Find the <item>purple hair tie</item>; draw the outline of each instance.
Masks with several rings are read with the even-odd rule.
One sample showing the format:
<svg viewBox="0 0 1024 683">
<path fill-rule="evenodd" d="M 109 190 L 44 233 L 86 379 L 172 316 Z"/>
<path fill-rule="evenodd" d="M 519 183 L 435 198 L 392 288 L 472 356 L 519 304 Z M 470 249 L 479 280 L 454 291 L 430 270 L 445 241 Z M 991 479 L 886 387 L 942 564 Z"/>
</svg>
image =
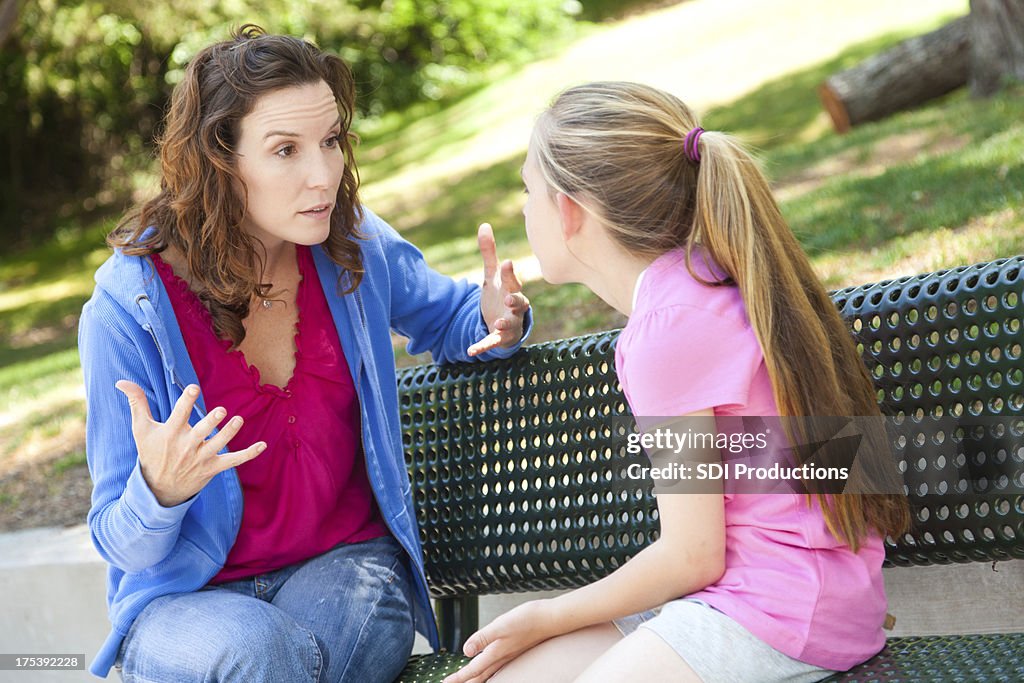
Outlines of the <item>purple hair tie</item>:
<svg viewBox="0 0 1024 683">
<path fill-rule="evenodd" d="M 698 148 L 698 143 L 701 135 L 705 132 L 703 128 L 699 127 L 695 127 L 687 133 L 684 142 L 684 150 L 688 158 L 695 164 L 700 163 L 701 157 Z"/>
</svg>

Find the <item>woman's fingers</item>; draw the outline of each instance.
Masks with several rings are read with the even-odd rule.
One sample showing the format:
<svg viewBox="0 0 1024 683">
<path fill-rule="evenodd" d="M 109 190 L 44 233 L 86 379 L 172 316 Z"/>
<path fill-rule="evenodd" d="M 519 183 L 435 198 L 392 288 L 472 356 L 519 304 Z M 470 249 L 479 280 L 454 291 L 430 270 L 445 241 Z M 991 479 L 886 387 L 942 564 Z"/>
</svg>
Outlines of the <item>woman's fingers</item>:
<svg viewBox="0 0 1024 683">
<path fill-rule="evenodd" d="M 193 384 L 186 387 L 182 394 L 176 402 L 168 419 L 165 424 L 171 427 L 179 429 L 185 427 L 188 423 L 188 419 L 192 411 L 200 392 L 199 387 Z"/>
<path fill-rule="evenodd" d="M 209 413 L 192 428 L 192 434 L 195 439 L 197 445 L 207 438 L 226 416 L 227 412 L 223 407 L 217 407 Z"/>
<path fill-rule="evenodd" d="M 467 350 L 467 354 L 472 357 L 490 350 L 499 346 L 502 342 L 502 334 L 499 330 L 489 334 L 473 344 Z"/>
<path fill-rule="evenodd" d="M 501 265 L 501 280 L 502 286 L 507 292 L 516 293 L 522 291 L 522 284 L 515 272 L 512 260 L 505 260 Z"/>
<path fill-rule="evenodd" d="M 499 267 L 496 250 L 496 245 L 491 225 L 488 223 L 483 223 L 478 228 L 478 245 L 484 265 L 484 282 L 491 282 L 494 278 Z"/>
<path fill-rule="evenodd" d="M 504 305 L 513 313 L 517 315 L 521 315 L 529 308 L 530 304 L 528 298 L 520 292 L 517 292 L 507 295 L 504 301 Z"/>
<path fill-rule="evenodd" d="M 216 469 L 217 473 L 238 466 L 255 458 L 265 451 L 267 446 L 265 442 L 259 441 L 240 451 L 232 452 L 223 455 L 215 456 Z"/>
<path fill-rule="evenodd" d="M 128 401 L 131 418 L 132 429 L 137 441 L 141 435 L 139 430 L 152 423 L 152 416 L 144 390 L 138 385 L 128 380 L 119 380 L 114 386 L 125 395 Z"/>
<path fill-rule="evenodd" d="M 209 438 L 204 446 L 209 453 L 216 454 L 226 447 L 231 440 L 236 436 L 244 424 L 244 419 L 240 416 L 234 416 L 216 434 Z"/>
</svg>

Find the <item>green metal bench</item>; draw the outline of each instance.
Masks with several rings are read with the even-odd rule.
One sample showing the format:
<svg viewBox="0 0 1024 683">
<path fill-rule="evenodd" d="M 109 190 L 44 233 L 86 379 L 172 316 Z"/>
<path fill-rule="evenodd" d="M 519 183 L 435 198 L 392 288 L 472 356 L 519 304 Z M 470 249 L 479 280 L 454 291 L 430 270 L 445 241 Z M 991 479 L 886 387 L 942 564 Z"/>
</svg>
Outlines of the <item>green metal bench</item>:
<svg viewBox="0 0 1024 683">
<path fill-rule="evenodd" d="M 412 657 L 401 682 L 435 683 L 467 661 L 456 652 L 477 626 L 477 595 L 571 588 L 593 582 L 620 566 L 657 537 L 657 506 L 649 488 L 611 487 L 607 473 L 612 472 L 611 416 L 629 414 L 614 373 L 616 331 L 530 346 L 509 360 L 482 365 L 420 366 L 399 373 L 400 400 L 406 451 L 432 594 L 437 600 L 444 653 Z M 968 422 L 1000 417 L 1007 427 L 964 439 L 961 458 L 934 458 L 935 448 L 912 441 L 894 443 L 917 520 L 911 534 L 887 541 L 887 566 L 904 567 L 1024 558 L 1024 362 L 1021 358 L 1024 276 L 1024 256 L 836 291 L 832 298 L 850 324 L 876 384 L 883 412 L 900 420 Z M 837 681 L 921 680 L 1024 681 L 1024 633 L 1013 634 L 890 638 L 882 653 L 852 671 L 829 679 Z"/>
</svg>

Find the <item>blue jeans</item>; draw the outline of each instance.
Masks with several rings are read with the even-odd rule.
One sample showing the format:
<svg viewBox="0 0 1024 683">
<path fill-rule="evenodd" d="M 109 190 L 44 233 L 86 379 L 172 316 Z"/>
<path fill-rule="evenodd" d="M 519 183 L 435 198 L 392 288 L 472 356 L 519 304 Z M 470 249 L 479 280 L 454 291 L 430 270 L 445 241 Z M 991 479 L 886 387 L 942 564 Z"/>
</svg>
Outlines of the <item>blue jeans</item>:
<svg viewBox="0 0 1024 683">
<path fill-rule="evenodd" d="M 163 596 L 152 601 L 136 619 L 121 647 L 117 665 L 125 683 L 147 682 L 246 681 L 337 683 L 342 681 L 391 683 L 403 669 L 413 647 L 412 585 L 406 554 L 391 536 L 354 544 L 343 544 L 315 558 L 272 572 L 223 584 L 207 586 L 197 592 Z"/>
</svg>

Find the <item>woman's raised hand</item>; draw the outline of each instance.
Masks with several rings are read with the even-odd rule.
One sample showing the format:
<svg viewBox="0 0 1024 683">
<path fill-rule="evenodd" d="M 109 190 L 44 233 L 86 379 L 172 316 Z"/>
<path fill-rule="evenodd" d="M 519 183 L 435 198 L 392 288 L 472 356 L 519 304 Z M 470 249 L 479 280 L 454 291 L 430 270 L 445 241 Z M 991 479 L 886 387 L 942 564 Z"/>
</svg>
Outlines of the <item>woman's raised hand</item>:
<svg viewBox="0 0 1024 683">
<path fill-rule="evenodd" d="M 196 385 L 189 385 L 176 403 L 167 421 L 163 423 L 154 421 L 143 389 L 129 380 L 120 380 L 114 386 L 128 398 L 131 415 L 132 432 L 137 448 L 142 475 L 159 503 L 165 507 L 172 507 L 184 502 L 196 494 L 217 474 L 254 458 L 266 449 L 266 442 L 259 441 L 240 451 L 217 455 L 239 431 L 243 423 L 241 416 L 234 416 L 214 437 L 209 436 L 226 416 L 226 409 L 216 407 L 193 427 L 187 421 L 200 392 Z"/>
<path fill-rule="evenodd" d="M 511 347 L 520 341 L 523 335 L 524 317 L 530 306 L 529 300 L 522 292 L 522 286 L 514 271 L 512 260 L 499 263 L 493 231 L 489 224 L 485 223 L 478 227 L 478 243 L 484 265 L 484 279 L 480 302 L 482 316 L 488 327 L 489 334 L 468 347 L 468 356 L 475 356 L 498 347 Z"/>
</svg>

